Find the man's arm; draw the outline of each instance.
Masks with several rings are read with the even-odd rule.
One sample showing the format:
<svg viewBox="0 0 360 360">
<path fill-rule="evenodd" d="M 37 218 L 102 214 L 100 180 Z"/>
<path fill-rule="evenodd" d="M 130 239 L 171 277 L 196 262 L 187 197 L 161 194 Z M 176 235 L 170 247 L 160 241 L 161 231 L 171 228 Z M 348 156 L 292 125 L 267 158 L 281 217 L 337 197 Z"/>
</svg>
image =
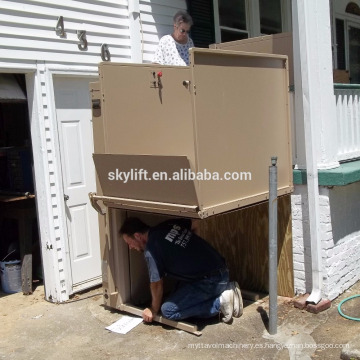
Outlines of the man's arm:
<svg viewBox="0 0 360 360">
<path fill-rule="evenodd" d="M 143 312 L 143 318 L 145 322 L 151 322 L 153 321 L 153 317 L 160 311 L 162 301 L 163 293 L 163 279 L 159 280 L 159 281 L 150 283 L 150 287 L 152 298 L 152 303 L 150 308 L 146 308 Z"/>
<path fill-rule="evenodd" d="M 196 219 L 192 219 L 191 227 L 192 233 L 193 231 L 196 235 L 200 236 L 200 220 Z"/>
</svg>

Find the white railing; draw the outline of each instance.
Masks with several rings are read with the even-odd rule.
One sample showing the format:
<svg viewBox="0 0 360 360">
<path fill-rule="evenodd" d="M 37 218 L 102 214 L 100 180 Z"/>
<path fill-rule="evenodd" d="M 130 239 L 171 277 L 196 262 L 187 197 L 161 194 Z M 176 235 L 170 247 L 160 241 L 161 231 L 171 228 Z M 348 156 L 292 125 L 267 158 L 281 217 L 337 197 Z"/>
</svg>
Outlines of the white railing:
<svg viewBox="0 0 360 360">
<path fill-rule="evenodd" d="M 334 84 L 334 92 L 336 100 L 337 122 L 338 144 L 337 156 L 339 161 L 355 159 L 360 157 L 360 85 L 356 84 Z"/>
</svg>

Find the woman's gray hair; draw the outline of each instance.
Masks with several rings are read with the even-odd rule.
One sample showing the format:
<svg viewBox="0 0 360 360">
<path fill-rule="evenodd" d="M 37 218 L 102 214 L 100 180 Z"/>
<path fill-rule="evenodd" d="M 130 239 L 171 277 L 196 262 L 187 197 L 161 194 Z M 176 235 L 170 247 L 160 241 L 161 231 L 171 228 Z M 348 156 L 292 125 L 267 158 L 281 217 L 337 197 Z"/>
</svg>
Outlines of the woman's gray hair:
<svg viewBox="0 0 360 360">
<path fill-rule="evenodd" d="M 174 24 L 178 26 L 181 23 L 185 23 L 190 25 L 191 26 L 193 25 L 193 21 L 192 18 L 186 11 L 180 10 L 174 15 L 173 20 Z"/>
</svg>

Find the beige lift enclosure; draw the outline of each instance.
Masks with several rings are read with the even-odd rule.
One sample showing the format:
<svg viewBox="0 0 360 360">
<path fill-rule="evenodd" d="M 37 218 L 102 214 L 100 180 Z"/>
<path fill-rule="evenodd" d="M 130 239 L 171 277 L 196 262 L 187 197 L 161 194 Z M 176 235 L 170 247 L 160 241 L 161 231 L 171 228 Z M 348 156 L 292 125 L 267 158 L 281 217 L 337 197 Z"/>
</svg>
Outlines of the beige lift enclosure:
<svg viewBox="0 0 360 360">
<path fill-rule="evenodd" d="M 289 85 L 292 86 L 294 85 L 294 78 L 293 55 L 292 33 L 280 33 L 271 35 L 267 35 L 251 38 L 221 43 L 214 44 L 210 45 L 210 49 L 219 49 L 233 51 L 240 51 L 260 53 L 275 54 L 288 55 L 289 80 Z"/>
<path fill-rule="evenodd" d="M 288 103 L 288 71 L 287 56 L 192 48 L 190 52 L 191 66 L 178 67 L 149 64 L 100 63 L 100 81 L 91 85 L 95 153 L 93 155 L 97 173 L 97 192 L 89 194 L 93 205 L 103 216 L 99 216 L 104 298 L 105 305 L 139 315 L 141 310 L 133 305 L 142 304 L 149 298 L 147 270 L 142 254 L 129 251 L 126 242 L 119 240 L 118 233 L 122 221 L 129 214 L 138 216 L 152 226 L 171 216 L 185 217 L 202 219 L 263 201 L 268 199 L 268 172 L 272 156 L 278 156 L 278 195 L 288 194 L 293 190 L 292 177 L 289 112 Z M 155 320 L 179 328 L 197 335 L 201 334 L 194 325 L 174 322 L 158 316 Z"/>
<path fill-rule="evenodd" d="M 187 67 L 109 63 L 100 63 L 100 95 L 95 107 L 102 116 L 96 117 L 94 108 L 94 128 L 100 127 L 96 123 L 101 121 L 101 131 L 95 131 L 95 149 L 94 160 L 102 192 L 93 197 L 93 201 L 102 200 L 113 207 L 195 218 L 203 218 L 256 203 L 268 199 L 268 168 L 272 156 L 278 156 L 278 195 L 288 194 L 293 190 L 292 176 L 288 98 L 287 56 L 192 48 L 190 52 L 191 65 Z M 97 147 L 96 143 L 102 143 L 102 148 Z"/>
</svg>

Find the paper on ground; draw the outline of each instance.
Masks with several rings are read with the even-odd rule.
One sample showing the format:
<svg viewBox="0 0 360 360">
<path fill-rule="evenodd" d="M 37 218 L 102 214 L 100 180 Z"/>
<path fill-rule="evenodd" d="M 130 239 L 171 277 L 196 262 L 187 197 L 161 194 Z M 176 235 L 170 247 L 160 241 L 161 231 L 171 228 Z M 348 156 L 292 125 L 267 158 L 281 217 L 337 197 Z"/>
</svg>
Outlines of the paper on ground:
<svg viewBox="0 0 360 360">
<path fill-rule="evenodd" d="M 125 315 L 123 317 L 111 325 L 107 327 L 106 328 L 106 329 L 116 333 L 125 334 L 131 330 L 144 320 L 142 318 L 132 317 Z"/>
</svg>

